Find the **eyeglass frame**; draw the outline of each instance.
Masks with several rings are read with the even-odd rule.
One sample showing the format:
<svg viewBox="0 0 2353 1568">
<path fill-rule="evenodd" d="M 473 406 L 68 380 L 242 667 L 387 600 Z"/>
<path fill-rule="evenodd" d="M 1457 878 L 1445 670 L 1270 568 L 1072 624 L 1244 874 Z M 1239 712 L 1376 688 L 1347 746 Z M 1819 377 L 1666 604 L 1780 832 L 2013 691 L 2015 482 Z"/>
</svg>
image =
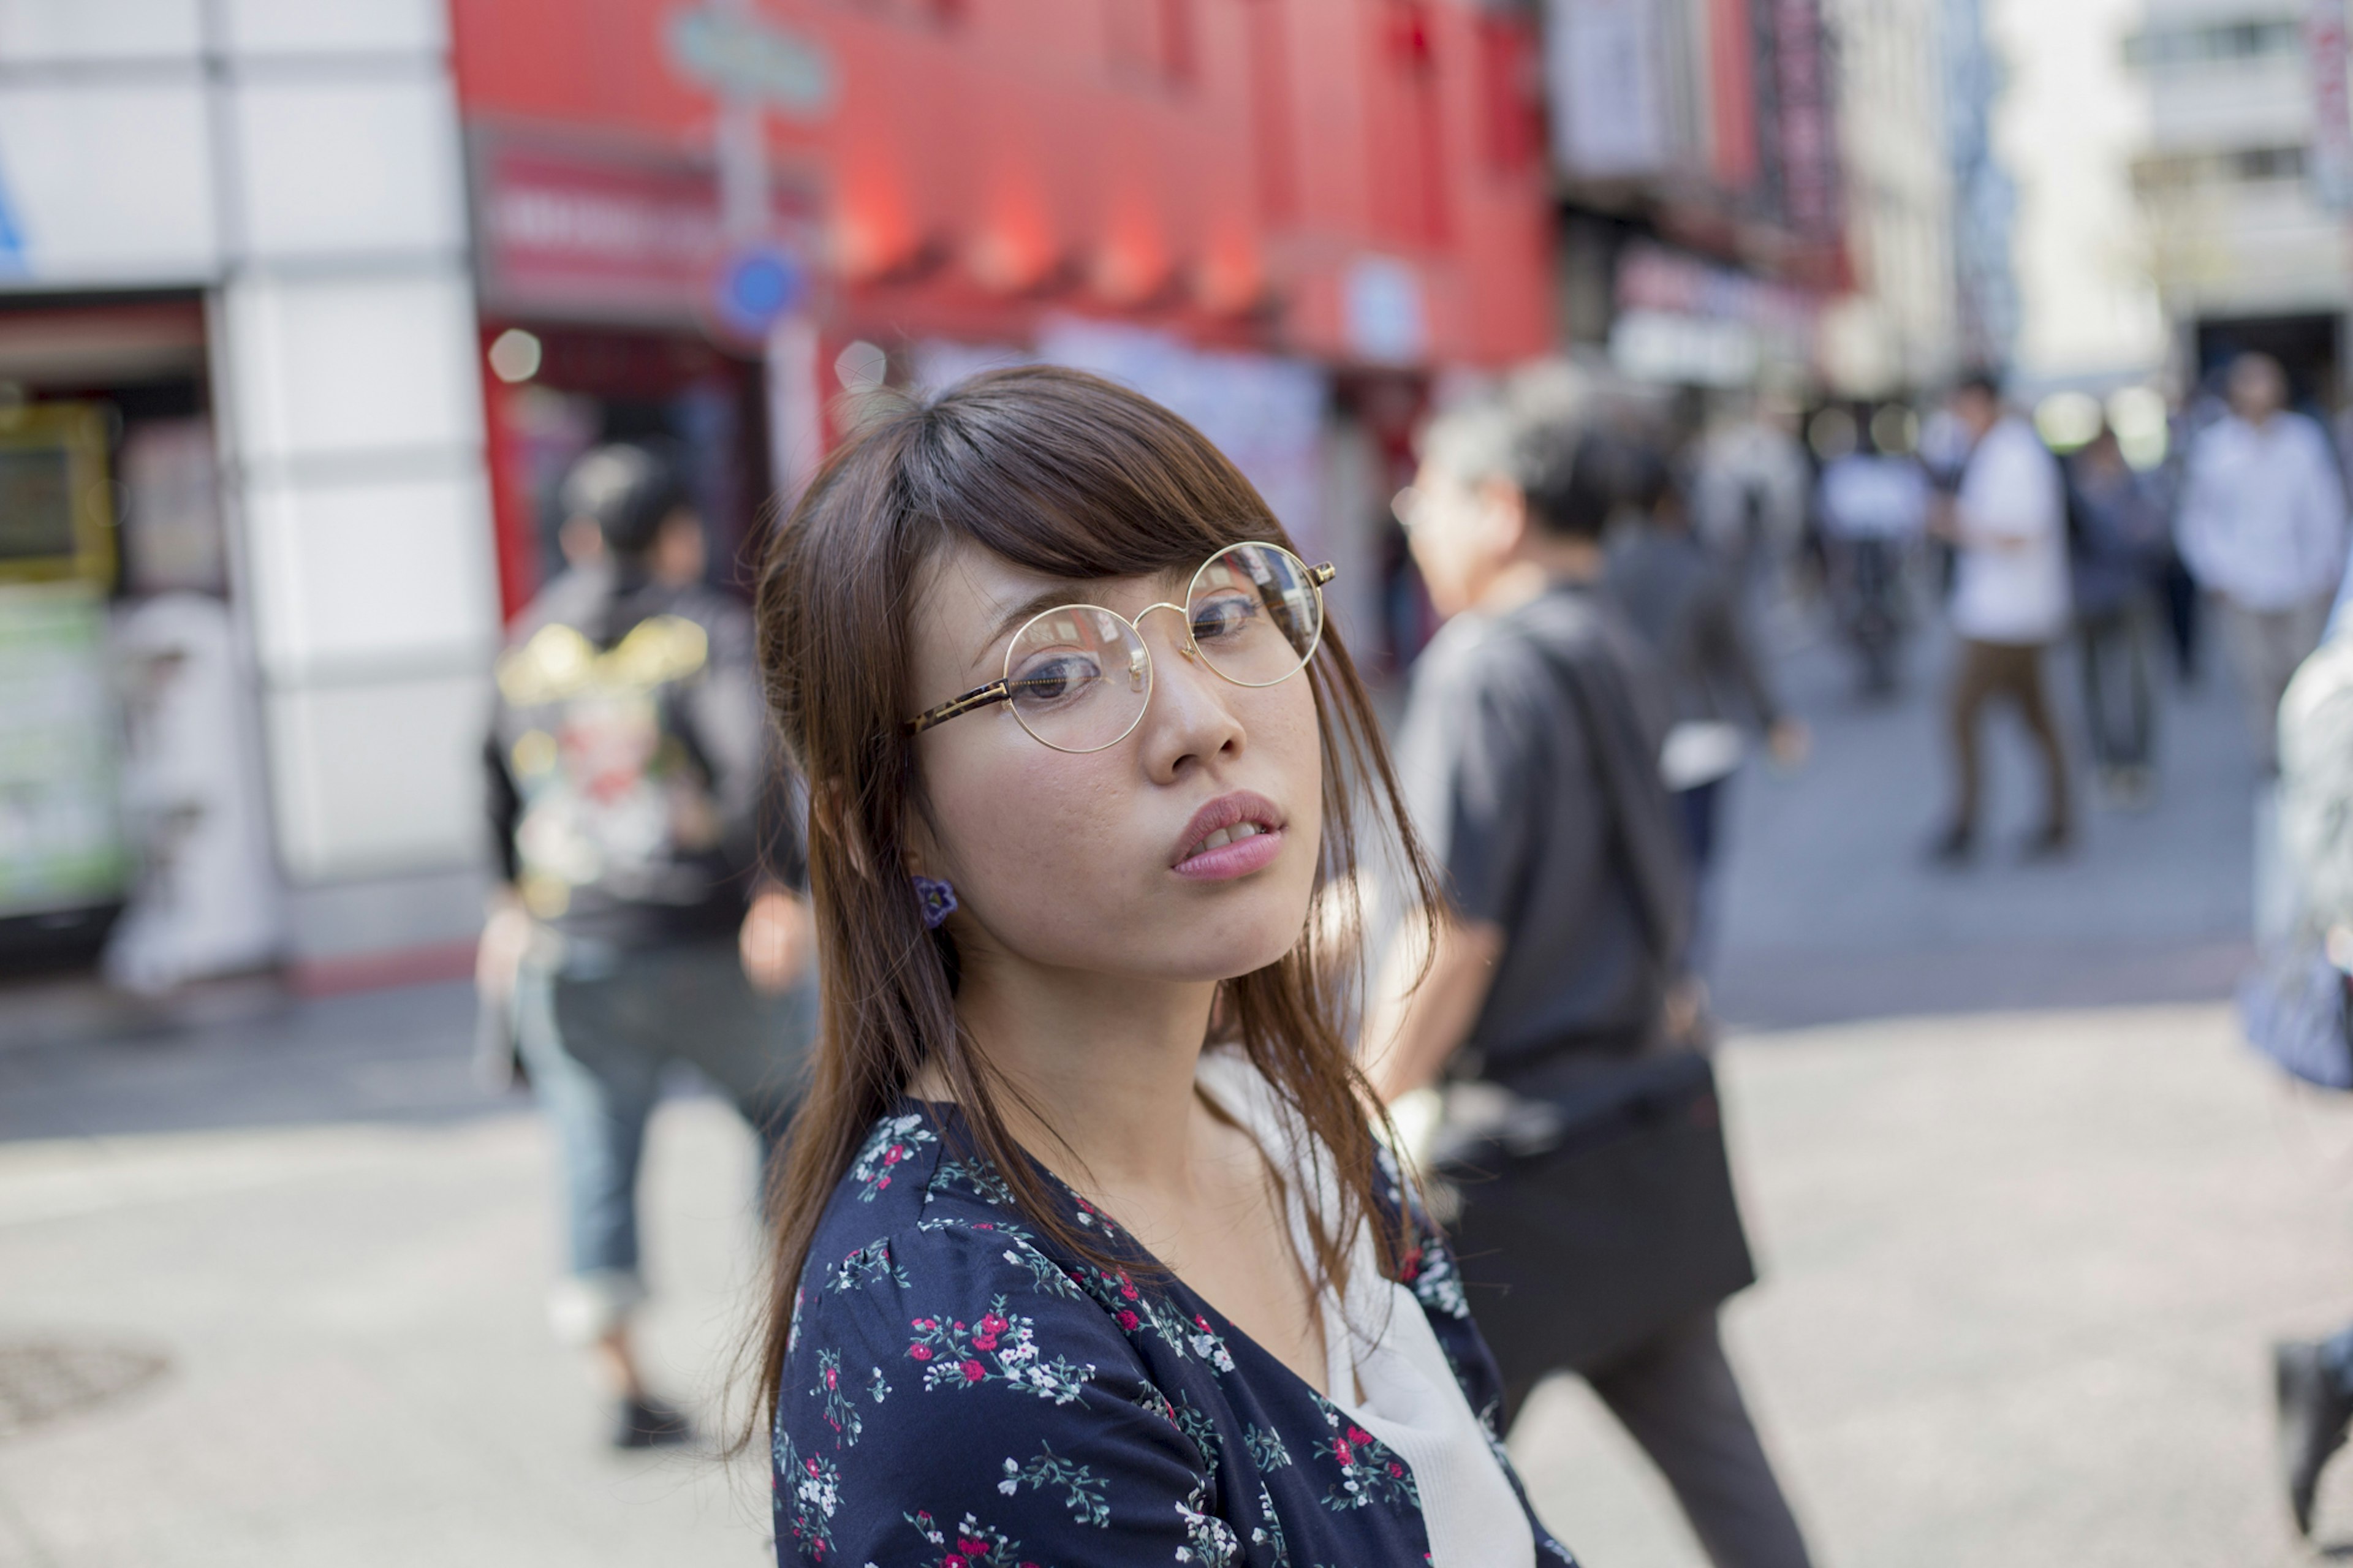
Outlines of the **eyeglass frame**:
<svg viewBox="0 0 2353 1568">
<path fill-rule="evenodd" d="M 1107 749 L 1124 740 L 1141 721 L 1157 679 L 1140 625 L 1145 617 L 1158 609 L 1175 610 L 1186 625 L 1185 641 L 1177 651 L 1233 685 L 1260 690 L 1289 679 L 1305 668 L 1320 647 L 1326 618 L 1322 589 L 1337 576 L 1337 567 L 1329 562 L 1311 566 L 1286 547 L 1269 541 L 1244 540 L 1220 548 L 1200 564 L 1187 585 L 1187 601 L 1203 573 L 1220 558 L 1245 545 L 1277 551 L 1296 564 L 1315 594 L 1318 615 L 1315 637 L 1294 668 L 1272 681 L 1256 684 L 1236 680 L 1200 653 L 1182 603 L 1156 602 L 1142 608 L 1133 619 L 1105 606 L 1077 602 L 1049 607 L 1022 623 L 1008 641 L 1005 654 L 1006 673 L 997 679 L 935 706 L 902 722 L 902 732 L 912 738 L 955 718 L 1012 700 L 1010 661 L 1025 633 L 1040 619 L 1075 610 L 1093 610 L 1108 616 L 1128 628 L 1144 649 L 1151 682 L 1133 721 L 1117 737 L 1084 751 L 1052 745 L 1023 723 L 1023 731 L 1051 749 L 1078 756 Z"/>
</svg>

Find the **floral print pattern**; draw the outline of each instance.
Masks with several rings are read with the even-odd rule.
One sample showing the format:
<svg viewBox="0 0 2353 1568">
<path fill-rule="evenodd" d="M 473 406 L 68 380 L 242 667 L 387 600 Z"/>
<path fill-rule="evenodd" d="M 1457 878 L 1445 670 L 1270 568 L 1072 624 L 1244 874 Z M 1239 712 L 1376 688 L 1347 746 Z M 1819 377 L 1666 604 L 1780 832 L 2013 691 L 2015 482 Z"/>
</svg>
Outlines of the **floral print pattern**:
<svg viewBox="0 0 2353 1568">
<path fill-rule="evenodd" d="M 1039 1172 L 1067 1220 L 1118 1262 L 1104 1268 L 1047 1244 L 1015 1205 L 1004 1177 L 973 1149 L 954 1110 L 905 1102 L 874 1126 L 823 1215 L 797 1300 L 772 1447 L 776 1548 L 780 1567 L 1075 1568 L 1111 1561 L 1202 1568 L 1294 1568 L 1427 1563 L 1430 1550 L 1417 1479 L 1397 1454 L 1161 1269 L 1111 1217 Z M 1413 1234 L 1401 1270 L 1476 1410 L 1493 1406 L 1501 1392 L 1443 1240 L 1409 1206 Z M 1530 1516 L 1540 1553 L 1572 1561 Z M 1385 1202 L 1405 1203 L 1393 1165 L 1383 1167 Z"/>
</svg>

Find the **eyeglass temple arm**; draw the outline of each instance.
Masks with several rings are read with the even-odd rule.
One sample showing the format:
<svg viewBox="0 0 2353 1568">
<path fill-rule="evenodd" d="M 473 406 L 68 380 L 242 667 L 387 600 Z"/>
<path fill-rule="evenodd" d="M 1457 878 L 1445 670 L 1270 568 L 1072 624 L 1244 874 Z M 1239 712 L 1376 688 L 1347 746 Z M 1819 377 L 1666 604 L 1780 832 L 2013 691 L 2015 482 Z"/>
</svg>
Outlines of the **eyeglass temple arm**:
<svg viewBox="0 0 2353 1568">
<path fill-rule="evenodd" d="M 918 734 L 962 714 L 1009 700 L 1010 690 L 1007 681 L 1001 679 L 959 696 L 906 721 L 904 729 L 908 735 Z"/>
</svg>

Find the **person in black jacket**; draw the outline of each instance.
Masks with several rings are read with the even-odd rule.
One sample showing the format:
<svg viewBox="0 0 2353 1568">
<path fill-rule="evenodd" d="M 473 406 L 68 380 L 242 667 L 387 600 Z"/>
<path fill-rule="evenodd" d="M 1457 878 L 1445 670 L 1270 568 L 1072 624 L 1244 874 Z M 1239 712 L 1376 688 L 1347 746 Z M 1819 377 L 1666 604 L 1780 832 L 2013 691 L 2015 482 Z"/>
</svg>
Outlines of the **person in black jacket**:
<svg viewBox="0 0 2353 1568">
<path fill-rule="evenodd" d="M 687 1060 L 727 1094 L 771 1152 L 792 1110 L 815 1016 L 805 903 L 790 888 L 802 875 L 782 773 L 767 746 L 748 615 L 704 584 L 704 531 L 674 464 L 649 447 L 614 444 L 587 453 L 565 479 L 564 542 L 571 563 L 518 618 L 497 668 L 497 709 L 486 756 L 492 834 L 502 875 L 483 934 L 477 974 L 487 1001 L 510 1021 L 522 1068 L 556 1125 L 571 1261 L 550 1302 L 559 1337 L 588 1348 L 620 1408 L 612 1441 L 624 1447 L 684 1440 L 687 1419 L 647 1389 L 631 1342 L 630 1318 L 647 1294 L 640 1268 L 635 1188 L 646 1128 L 669 1062 Z"/>
<path fill-rule="evenodd" d="M 1365 1029 L 1366 1072 L 1386 1102 L 1450 1079 L 1440 1144 L 1486 1127 L 1499 1142 L 1559 1128 L 1574 1109 L 1609 1102 L 1695 1064 L 1696 990 L 1688 978 L 1689 873 L 1682 825 L 1659 772 L 1672 703 L 1656 658 L 1605 592 L 1601 533 L 1625 487 L 1623 453 L 1598 430 L 1502 406 L 1458 410 L 1431 427 L 1418 480 L 1398 506 L 1434 605 L 1448 619 L 1418 663 L 1397 750 L 1408 805 L 1451 898 L 1424 955 L 1399 944 Z M 1593 1321 L 1632 1294 L 1625 1279 L 1567 1259 L 1578 1247 L 1489 1247 L 1480 1237 L 1530 1236 L 1564 1213 L 1552 1192 L 1509 1179 L 1454 1184 L 1461 1273 L 1503 1376 L 1506 1427 L 1536 1382 L 1554 1371 L 1579 1372 L 1661 1468 L 1716 1568 L 1805 1568 L 1808 1552 L 1750 1419 L 1717 1332 L 1715 1273 L 1686 1269 L 1699 1284 L 1657 1318 L 1611 1328 L 1615 1343 L 1588 1356 L 1571 1342 L 1572 1322 Z M 1606 1217 L 1648 1259 L 1688 1254 L 1693 1237 L 1651 1214 L 1623 1207 Z"/>
<path fill-rule="evenodd" d="M 1744 722 L 1762 731 L 1776 762 L 1793 766 L 1804 757 L 1809 738 L 1802 723 L 1783 712 L 1741 623 L 1736 593 L 1713 552 L 1691 531 L 1683 493 L 1667 461 L 1642 452 L 1630 467 L 1639 522 L 1610 550 L 1605 581 L 1608 595 L 1652 650 L 1669 692 L 1672 717 L 1662 749 L 1662 772 L 1684 828 L 1694 885 L 1694 947 L 1703 946 L 1706 933 L 1706 887 L 1715 861 L 1723 802 L 1747 748 Z"/>
</svg>

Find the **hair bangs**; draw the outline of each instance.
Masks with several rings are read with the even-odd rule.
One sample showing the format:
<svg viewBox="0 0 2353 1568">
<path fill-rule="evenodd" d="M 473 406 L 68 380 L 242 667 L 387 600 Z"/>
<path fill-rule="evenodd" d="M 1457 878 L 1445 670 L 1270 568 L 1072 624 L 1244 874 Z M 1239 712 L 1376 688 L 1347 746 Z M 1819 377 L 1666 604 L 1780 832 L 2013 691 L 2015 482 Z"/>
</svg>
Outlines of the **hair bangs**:
<svg viewBox="0 0 2353 1568">
<path fill-rule="evenodd" d="M 1075 580 L 1114 578 L 1188 569 L 1227 545 L 1247 540 L 1286 541 L 1282 525 L 1245 478 L 1179 416 L 1131 393 L 1106 399 L 1109 384 L 1046 367 L 1025 367 L 977 378 L 912 414 L 903 483 L 910 513 L 933 522 L 946 539 L 963 539 L 1025 570 Z"/>
</svg>

